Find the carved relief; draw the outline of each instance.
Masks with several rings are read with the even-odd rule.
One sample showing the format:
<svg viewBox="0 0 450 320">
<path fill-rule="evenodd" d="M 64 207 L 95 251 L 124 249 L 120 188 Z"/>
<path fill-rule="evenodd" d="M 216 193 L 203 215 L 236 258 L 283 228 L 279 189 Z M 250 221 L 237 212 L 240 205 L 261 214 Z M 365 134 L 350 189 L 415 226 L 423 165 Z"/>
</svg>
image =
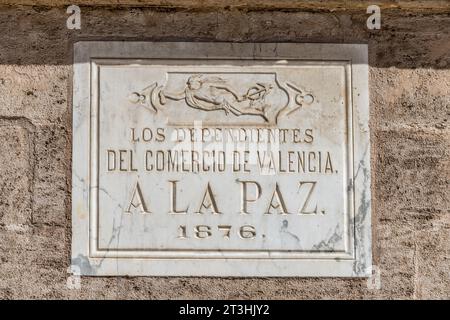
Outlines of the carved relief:
<svg viewBox="0 0 450 320">
<path fill-rule="evenodd" d="M 132 92 L 128 97 L 131 103 L 142 105 L 151 111 L 156 113 L 167 105 L 170 100 L 184 102 L 187 107 L 203 111 L 223 111 L 226 116 L 252 116 L 261 118 L 265 123 L 276 124 L 279 117 L 293 112 L 305 105 L 310 105 L 316 100 L 314 96 L 292 83 L 286 82 L 282 86 L 276 79 L 273 83 L 261 82 L 255 82 L 242 89 L 235 88 L 228 79 L 212 75 L 194 74 L 188 77 L 184 87 L 177 91 L 169 91 L 165 85 L 160 85 L 157 81 L 140 91 Z M 276 95 L 284 95 L 283 99 L 269 99 Z"/>
</svg>

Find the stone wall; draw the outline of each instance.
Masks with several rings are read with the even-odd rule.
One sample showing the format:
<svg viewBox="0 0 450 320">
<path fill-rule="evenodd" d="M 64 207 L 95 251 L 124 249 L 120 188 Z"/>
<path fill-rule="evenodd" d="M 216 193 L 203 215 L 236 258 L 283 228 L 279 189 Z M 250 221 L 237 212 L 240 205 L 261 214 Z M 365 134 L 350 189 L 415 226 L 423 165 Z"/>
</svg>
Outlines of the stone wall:
<svg viewBox="0 0 450 320">
<path fill-rule="evenodd" d="M 123 6 L 109 6 L 99 1 L 82 1 L 82 30 L 67 30 L 66 1 L 3 1 L 0 11 L 0 298 L 153 298 L 294 299 L 311 298 L 359 299 L 364 298 L 450 298 L 450 255 L 449 170 L 450 130 L 448 121 L 450 112 L 450 7 L 447 1 L 382 1 L 382 29 L 370 31 L 366 26 L 365 1 L 331 1 L 340 4 L 334 11 L 322 1 L 265 1 L 227 7 L 210 0 L 200 7 L 195 1 L 168 1 L 164 6 L 157 1 L 122 1 Z M 272 278 L 244 279 L 222 278 L 83 277 L 81 290 L 70 290 L 66 284 L 70 262 L 71 226 L 71 108 L 73 43 L 78 40 L 104 40 L 283 42 L 369 43 L 373 220 L 373 260 L 382 282 L 379 289 L 368 286 L 366 279 L 322 278 Z"/>
</svg>

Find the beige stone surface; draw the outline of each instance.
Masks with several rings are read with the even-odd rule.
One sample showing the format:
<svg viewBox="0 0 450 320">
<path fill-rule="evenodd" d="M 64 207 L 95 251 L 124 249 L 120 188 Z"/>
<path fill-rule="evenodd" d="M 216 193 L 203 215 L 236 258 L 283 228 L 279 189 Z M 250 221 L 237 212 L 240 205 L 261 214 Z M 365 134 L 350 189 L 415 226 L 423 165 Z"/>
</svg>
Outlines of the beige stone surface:
<svg viewBox="0 0 450 320">
<path fill-rule="evenodd" d="M 450 131 L 448 121 L 450 113 L 450 15 L 443 6 L 429 11 L 383 10 L 382 30 L 367 31 L 365 10 L 356 8 L 331 12 L 318 8 L 283 10 L 198 9 L 137 7 L 132 9 L 113 7 L 82 7 L 82 30 L 66 30 L 66 8 L 45 6 L 6 6 L 0 7 L 0 142 L 1 148 L 0 193 L 0 298 L 234 298 L 238 299 L 255 298 L 271 299 L 330 298 L 343 299 L 378 298 L 450 298 L 450 266 L 449 157 Z M 310 278 L 241 279 L 223 278 L 161 278 L 117 277 L 83 278 L 81 290 L 69 290 L 66 284 L 70 259 L 71 223 L 70 219 L 72 48 L 75 40 L 222 41 L 369 43 L 372 147 L 373 260 L 380 274 L 380 288 L 368 287 L 366 279 Z"/>
<path fill-rule="evenodd" d="M 6 229 L 22 229 L 31 221 L 31 193 L 32 181 L 30 177 L 33 173 L 33 151 L 30 147 L 30 136 L 32 133 L 28 132 L 26 127 L 20 124 L 19 119 L 9 119 L 9 121 L 0 121 L 0 139 L 2 142 L 2 151 L 0 155 L 0 175 L 2 178 L 0 185 L 0 193 L 2 196 L 0 200 L 0 221 Z"/>
</svg>

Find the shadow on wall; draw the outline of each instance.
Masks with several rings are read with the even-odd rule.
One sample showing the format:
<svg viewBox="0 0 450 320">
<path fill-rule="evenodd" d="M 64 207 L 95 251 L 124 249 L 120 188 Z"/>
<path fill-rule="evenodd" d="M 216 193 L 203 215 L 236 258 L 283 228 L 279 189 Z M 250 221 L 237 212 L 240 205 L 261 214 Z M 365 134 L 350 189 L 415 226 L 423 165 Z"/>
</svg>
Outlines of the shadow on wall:
<svg viewBox="0 0 450 320">
<path fill-rule="evenodd" d="M 366 23 L 369 16 L 362 7 L 360 10 L 328 12 L 323 11 L 267 10 L 214 10 L 159 8 L 139 8 L 81 7 L 81 30 L 69 30 L 66 26 L 66 21 L 70 14 L 66 13 L 66 7 L 14 6 L 0 7 L 0 64 L 23 64 L 72 65 L 73 43 L 80 40 L 203 41 L 238 42 L 314 42 L 337 43 L 369 43 L 369 62 L 372 67 L 386 68 L 390 67 L 414 69 L 421 68 L 448 69 L 450 64 L 450 11 L 407 11 L 396 9 L 386 9 L 381 12 L 381 30 L 368 30 Z"/>
</svg>

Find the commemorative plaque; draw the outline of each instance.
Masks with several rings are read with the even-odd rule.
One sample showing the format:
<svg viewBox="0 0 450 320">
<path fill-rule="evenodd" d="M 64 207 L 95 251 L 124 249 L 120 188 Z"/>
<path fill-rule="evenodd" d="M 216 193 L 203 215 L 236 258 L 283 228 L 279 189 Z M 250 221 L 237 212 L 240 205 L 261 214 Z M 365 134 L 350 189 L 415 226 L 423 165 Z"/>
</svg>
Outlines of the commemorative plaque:
<svg viewBox="0 0 450 320">
<path fill-rule="evenodd" d="M 85 275 L 214 276 L 368 276 L 371 272 L 370 201 L 370 156 L 368 118 L 368 73 L 366 45 L 330 44 L 271 44 L 114 42 L 77 42 L 74 48 L 73 145 L 72 212 L 73 216 L 72 271 Z"/>
</svg>

